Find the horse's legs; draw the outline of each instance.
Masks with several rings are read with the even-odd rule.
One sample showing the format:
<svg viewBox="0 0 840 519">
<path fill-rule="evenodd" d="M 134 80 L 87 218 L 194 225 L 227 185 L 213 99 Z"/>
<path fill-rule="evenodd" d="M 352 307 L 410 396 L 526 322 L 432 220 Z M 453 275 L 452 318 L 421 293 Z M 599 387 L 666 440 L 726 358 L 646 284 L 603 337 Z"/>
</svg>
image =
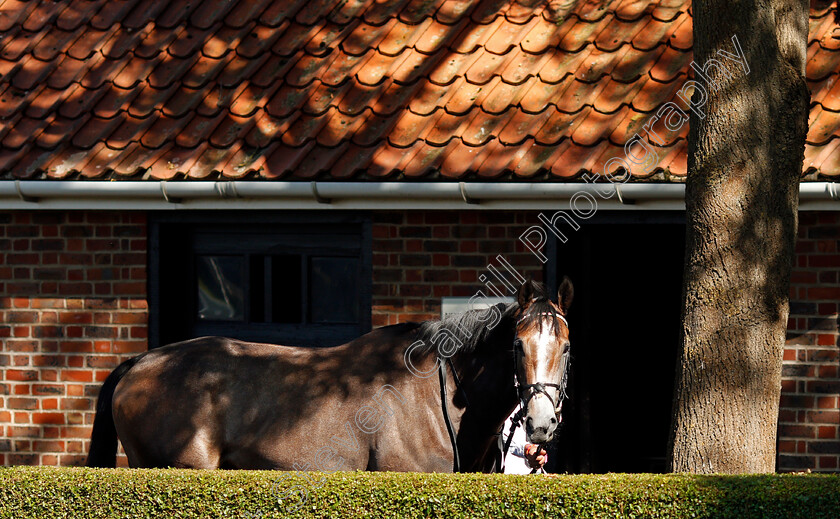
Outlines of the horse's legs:
<svg viewBox="0 0 840 519">
<path fill-rule="evenodd" d="M 180 468 L 207 469 L 216 469 L 220 468 L 221 458 L 221 450 L 218 442 L 214 441 L 209 431 L 205 429 L 198 429 L 193 435 L 180 452 L 175 457 L 174 466 Z"/>
</svg>

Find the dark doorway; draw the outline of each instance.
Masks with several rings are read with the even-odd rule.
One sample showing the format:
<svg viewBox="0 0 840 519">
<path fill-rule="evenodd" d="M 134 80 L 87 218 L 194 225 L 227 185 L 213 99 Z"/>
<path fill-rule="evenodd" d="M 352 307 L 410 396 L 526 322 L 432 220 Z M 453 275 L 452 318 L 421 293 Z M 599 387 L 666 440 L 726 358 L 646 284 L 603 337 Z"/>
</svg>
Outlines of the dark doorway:
<svg viewBox="0 0 840 519">
<path fill-rule="evenodd" d="M 575 300 L 570 312 L 572 352 L 569 410 L 564 415 L 565 424 L 557 445 L 557 470 L 563 472 L 663 472 L 667 470 L 666 453 L 670 422 L 676 358 L 678 350 L 685 230 L 683 213 L 645 214 L 599 214 L 578 231 L 569 233 L 567 243 L 556 243 L 557 275 L 570 275 L 575 284 Z"/>
</svg>

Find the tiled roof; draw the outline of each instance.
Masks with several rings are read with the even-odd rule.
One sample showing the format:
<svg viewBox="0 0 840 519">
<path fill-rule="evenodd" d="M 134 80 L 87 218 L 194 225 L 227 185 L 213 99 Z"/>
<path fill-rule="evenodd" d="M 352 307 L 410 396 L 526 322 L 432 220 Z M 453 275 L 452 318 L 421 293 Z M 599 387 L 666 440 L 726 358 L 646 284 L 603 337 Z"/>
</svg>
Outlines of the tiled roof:
<svg viewBox="0 0 840 519">
<path fill-rule="evenodd" d="M 606 160 L 623 154 L 623 145 L 686 80 L 693 47 L 690 2 L 679 0 L 519 0 L 106 0 L 34 1 L 2 0 L 0 14 L 0 178 L 127 178 L 442 179 L 572 179 L 585 170 L 600 171 Z M 840 176 L 840 31 L 836 3 L 812 2 L 806 72 L 813 97 L 804 176 Z M 659 164 L 646 178 L 677 181 L 686 174 L 686 124 L 678 132 L 660 133 Z"/>
</svg>

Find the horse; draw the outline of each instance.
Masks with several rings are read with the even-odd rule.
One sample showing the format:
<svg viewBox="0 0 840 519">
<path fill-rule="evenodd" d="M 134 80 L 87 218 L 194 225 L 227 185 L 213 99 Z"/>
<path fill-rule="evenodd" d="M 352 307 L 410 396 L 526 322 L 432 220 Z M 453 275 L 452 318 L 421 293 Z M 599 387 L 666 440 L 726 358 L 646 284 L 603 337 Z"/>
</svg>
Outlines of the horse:
<svg viewBox="0 0 840 519">
<path fill-rule="evenodd" d="M 436 472 L 492 472 L 498 435 L 505 420 L 519 404 L 528 442 L 542 444 L 551 441 L 558 425 L 569 366 L 569 331 L 566 316 L 573 294 L 572 283 L 565 277 L 558 288 L 556 304 L 551 301 L 544 286 L 529 279 L 517 291 L 516 302 L 468 312 L 437 321 L 413 322 L 381 327 L 339 347 L 309 348 L 245 342 L 221 337 L 202 337 L 154 349 L 123 362 L 108 375 L 98 397 L 87 466 L 115 467 L 118 437 L 132 467 L 157 468 L 318 470 L 326 472 L 345 470 Z"/>
</svg>

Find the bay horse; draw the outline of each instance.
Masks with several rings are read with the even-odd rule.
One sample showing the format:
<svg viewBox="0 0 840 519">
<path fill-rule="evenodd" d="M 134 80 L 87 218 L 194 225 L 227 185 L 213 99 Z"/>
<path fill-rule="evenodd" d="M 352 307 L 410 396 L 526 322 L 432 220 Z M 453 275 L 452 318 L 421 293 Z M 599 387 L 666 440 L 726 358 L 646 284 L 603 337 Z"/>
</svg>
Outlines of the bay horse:
<svg viewBox="0 0 840 519">
<path fill-rule="evenodd" d="M 376 329 L 344 345 L 324 348 L 306 348 L 244 342 L 220 337 L 203 337 L 151 350 L 122 363 L 106 378 L 98 398 L 87 466 L 115 467 L 117 438 L 121 440 L 131 467 L 169 467 L 210 469 L 359 470 L 437 472 L 490 471 L 500 428 L 520 402 L 528 442 L 541 444 L 550 441 L 558 424 L 568 368 L 569 330 L 565 316 L 574 294 L 571 282 L 565 277 L 558 289 L 558 304 L 551 302 L 543 285 L 528 280 L 518 289 L 516 302 L 468 312 L 438 321 L 399 324 Z"/>
</svg>

